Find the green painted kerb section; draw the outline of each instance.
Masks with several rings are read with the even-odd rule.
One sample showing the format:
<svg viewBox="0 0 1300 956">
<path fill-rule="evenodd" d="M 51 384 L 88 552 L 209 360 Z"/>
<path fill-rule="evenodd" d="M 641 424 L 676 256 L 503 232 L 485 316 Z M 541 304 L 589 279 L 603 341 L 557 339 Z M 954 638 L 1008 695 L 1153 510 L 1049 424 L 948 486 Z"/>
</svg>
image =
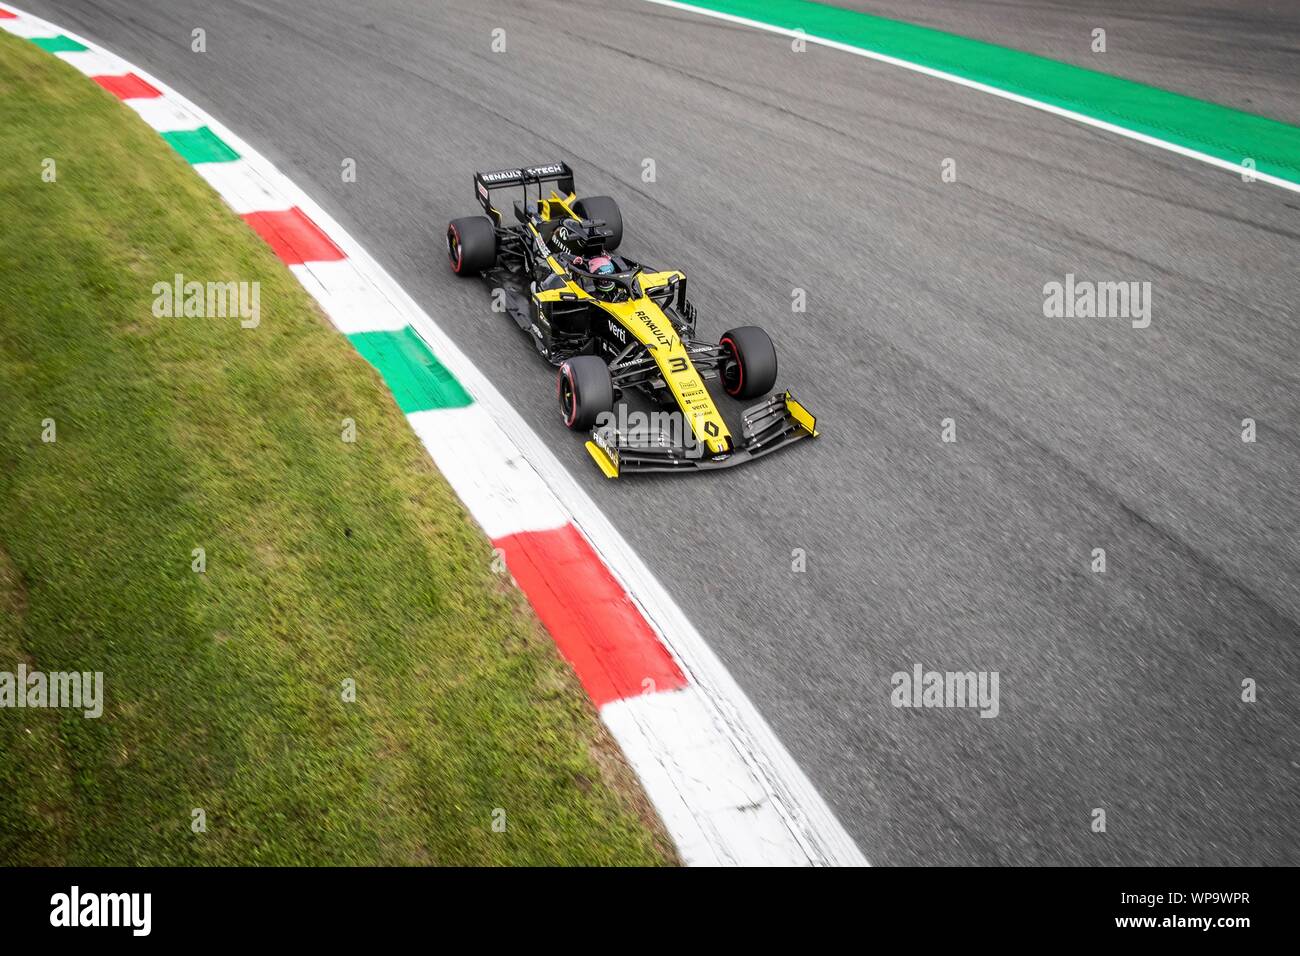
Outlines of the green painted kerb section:
<svg viewBox="0 0 1300 956">
<path fill-rule="evenodd" d="M 239 154 L 206 126 L 193 130 L 170 131 L 160 134 L 185 160 L 192 164 L 212 162 L 227 162 L 239 159 Z"/>
<path fill-rule="evenodd" d="M 32 38 L 31 42 L 50 53 L 69 52 L 82 52 L 88 50 L 86 46 L 62 34 L 52 37 Z"/>
<path fill-rule="evenodd" d="M 405 413 L 434 409 L 462 407 L 471 404 L 472 399 L 455 378 L 433 355 L 414 330 L 408 326 L 398 331 L 367 332 L 347 336 L 359 353 L 377 369 L 393 394 L 400 409 Z"/>
<path fill-rule="evenodd" d="M 898 21 L 802 0 L 687 0 L 692 7 L 740 17 L 883 54 L 1069 110 L 1236 164 L 1252 158 L 1258 171 L 1300 184 L 1300 127 L 1020 51 Z"/>
</svg>

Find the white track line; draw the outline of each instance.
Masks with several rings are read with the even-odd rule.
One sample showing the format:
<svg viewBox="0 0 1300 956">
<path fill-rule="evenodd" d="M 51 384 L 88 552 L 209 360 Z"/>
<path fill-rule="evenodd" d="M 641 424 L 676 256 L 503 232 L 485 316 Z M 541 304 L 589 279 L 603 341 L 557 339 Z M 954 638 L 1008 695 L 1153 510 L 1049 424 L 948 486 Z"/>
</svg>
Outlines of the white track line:
<svg viewBox="0 0 1300 956">
<path fill-rule="evenodd" d="M 711 10 L 675 0 L 644 0 L 650 3 L 733 23 L 793 38 L 798 37 L 819 45 L 897 66 L 1027 106 L 1208 164 L 1241 175 L 1247 171 L 1240 163 L 1226 160 L 1074 111 L 913 62 L 837 41 L 822 38 L 800 30 L 776 26 L 759 21 Z M 1300 192 L 1300 184 L 1271 174 L 1250 170 L 1249 174 L 1254 179 L 1295 192 Z"/>
</svg>

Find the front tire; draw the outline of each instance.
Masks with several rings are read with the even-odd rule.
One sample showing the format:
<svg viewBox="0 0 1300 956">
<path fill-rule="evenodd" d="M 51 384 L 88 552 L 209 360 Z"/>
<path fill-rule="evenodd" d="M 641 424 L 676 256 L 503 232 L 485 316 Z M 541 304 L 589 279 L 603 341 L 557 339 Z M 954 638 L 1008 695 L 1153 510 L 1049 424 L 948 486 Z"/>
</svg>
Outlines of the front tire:
<svg viewBox="0 0 1300 956">
<path fill-rule="evenodd" d="M 584 219 L 604 221 L 613 234 L 605 245 L 606 251 L 613 252 L 620 246 L 623 235 L 623 223 L 620 210 L 615 200 L 607 196 L 593 196 L 575 202 L 573 207 L 575 212 Z"/>
<path fill-rule="evenodd" d="M 454 273 L 463 277 L 475 276 L 495 265 L 497 257 L 496 232 L 491 220 L 486 217 L 479 216 L 455 219 L 449 223 L 446 236 L 449 265 Z"/>
<path fill-rule="evenodd" d="M 567 360 L 560 366 L 559 373 L 558 392 L 561 414 L 566 426 L 575 431 L 585 431 L 592 428 L 601 414 L 612 410 L 614 402 L 613 387 L 608 367 L 602 358 L 591 355 L 581 355 Z"/>
<path fill-rule="evenodd" d="M 762 396 L 771 391 L 775 384 L 777 376 L 777 359 L 775 350 L 770 338 L 762 328 L 751 326 L 728 330 L 719 340 L 725 356 L 721 369 L 721 378 L 724 389 L 729 395 L 741 400 L 745 400 Z"/>
</svg>

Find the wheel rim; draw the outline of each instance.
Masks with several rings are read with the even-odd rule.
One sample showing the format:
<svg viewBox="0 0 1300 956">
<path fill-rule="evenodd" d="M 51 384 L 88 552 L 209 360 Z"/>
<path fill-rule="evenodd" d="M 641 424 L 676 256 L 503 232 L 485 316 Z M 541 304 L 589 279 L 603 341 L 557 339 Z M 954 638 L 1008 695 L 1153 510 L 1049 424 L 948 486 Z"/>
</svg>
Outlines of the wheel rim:
<svg viewBox="0 0 1300 956">
<path fill-rule="evenodd" d="M 567 367 L 561 373 L 559 384 L 559 395 L 562 414 L 566 425 L 571 427 L 576 419 L 576 398 L 572 382 Z"/>
<path fill-rule="evenodd" d="M 744 373 L 735 344 L 730 338 L 724 338 L 720 343 L 727 351 L 731 358 L 730 362 L 724 364 L 722 371 L 722 377 L 724 389 L 729 395 L 737 395 L 741 390 L 744 383 Z"/>
<path fill-rule="evenodd" d="M 448 257 L 453 271 L 459 272 L 462 260 L 462 252 L 458 234 L 454 228 L 449 228 L 447 236 Z"/>
</svg>

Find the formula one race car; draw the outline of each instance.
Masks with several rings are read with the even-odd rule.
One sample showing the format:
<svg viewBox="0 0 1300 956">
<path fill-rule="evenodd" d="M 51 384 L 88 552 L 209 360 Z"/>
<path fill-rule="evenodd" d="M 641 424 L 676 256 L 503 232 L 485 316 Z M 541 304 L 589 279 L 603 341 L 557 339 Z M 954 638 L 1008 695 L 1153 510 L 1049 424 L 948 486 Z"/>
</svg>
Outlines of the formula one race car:
<svg viewBox="0 0 1300 956">
<path fill-rule="evenodd" d="M 475 194 L 487 215 L 454 219 L 447 227 L 447 249 L 451 268 L 459 276 L 482 276 L 493 291 L 495 308 L 509 314 L 547 360 L 559 368 L 558 395 L 561 414 L 570 429 L 593 432 L 585 447 L 608 478 L 635 471 L 681 471 L 732 467 L 818 433 L 814 417 L 786 391 L 745 409 L 739 441 L 729 430 L 704 382 L 716 379 L 730 396 L 744 401 L 768 394 L 776 383 L 777 359 L 771 340 L 760 327 L 744 326 L 726 331 L 716 345 L 696 339 L 696 311 L 686 298 L 686 276 L 681 271 L 653 271 L 614 253 L 622 242 L 623 222 L 616 202 L 607 196 L 576 198 L 572 171 L 564 162 L 526 168 L 474 173 Z M 631 390 L 640 390 L 670 412 L 630 414 L 620 399 Z M 507 222 L 494 203 L 493 190 L 521 187 L 522 199 L 513 202 L 513 223 Z M 559 186 L 543 199 L 542 182 Z M 530 185 L 536 186 L 536 199 L 530 199 Z"/>
</svg>

